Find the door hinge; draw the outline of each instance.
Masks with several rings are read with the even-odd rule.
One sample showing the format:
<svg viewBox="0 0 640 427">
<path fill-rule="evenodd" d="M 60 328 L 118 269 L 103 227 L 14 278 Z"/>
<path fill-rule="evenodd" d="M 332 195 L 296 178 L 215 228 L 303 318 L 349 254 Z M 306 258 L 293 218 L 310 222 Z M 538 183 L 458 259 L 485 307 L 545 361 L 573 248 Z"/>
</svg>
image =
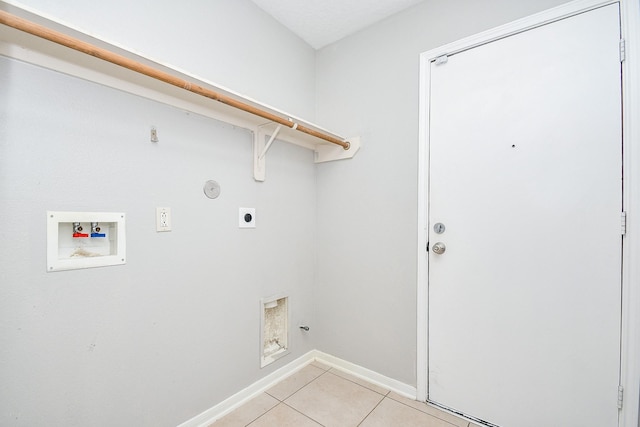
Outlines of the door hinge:
<svg viewBox="0 0 640 427">
<path fill-rule="evenodd" d="M 618 396 L 617 405 L 618 409 L 622 409 L 623 405 L 623 395 L 624 391 L 623 386 L 620 385 L 618 388 Z"/>
<path fill-rule="evenodd" d="M 627 216 L 625 211 L 621 212 L 621 232 L 622 236 L 625 236 L 626 234 L 626 225 L 627 221 L 626 220 Z"/>
<path fill-rule="evenodd" d="M 448 62 L 448 55 L 444 54 L 446 55 L 442 55 L 436 58 L 435 59 L 435 65 L 440 65 L 444 64 Z"/>
<path fill-rule="evenodd" d="M 620 39 L 619 43 L 620 55 L 620 62 L 622 62 L 625 60 L 626 56 L 626 52 L 625 39 Z"/>
</svg>

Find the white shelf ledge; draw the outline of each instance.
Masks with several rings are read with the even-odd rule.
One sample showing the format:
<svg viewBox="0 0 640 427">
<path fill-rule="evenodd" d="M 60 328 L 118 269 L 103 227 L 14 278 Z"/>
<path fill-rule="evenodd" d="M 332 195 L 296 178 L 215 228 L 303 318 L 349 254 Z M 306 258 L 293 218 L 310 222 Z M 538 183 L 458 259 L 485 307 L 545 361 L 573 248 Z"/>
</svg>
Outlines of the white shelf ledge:
<svg viewBox="0 0 640 427">
<path fill-rule="evenodd" d="M 352 158 L 360 148 L 360 138 L 345 138 L 310 122 L 239 94 L 207 80 L 170 66 L 149 59 L 34 14 L 21 10 L 16 16 L 74 38 L 81 43 L 88 43 L 99 48 L 183 80 L 255 108 L 274 116 L 286 125 L 268 121 L 262 117 L 158 80 L 148 76 L 5 25 L 0 24 L 0 55 L 40 66 L 160 102 L 254 131 L 254 179 L 264 182 L 266 170 L 266 155 L 275 137 L 268 143 L 264 143 L 266 136 L 277 136 L 277 140 L 295 144 L 315 151 L 315 163 Z M 303 127 L 338 140 L 337 144 L 348 140 L 348 150 L 325 140 L 296 130 Z"/>
</svg>

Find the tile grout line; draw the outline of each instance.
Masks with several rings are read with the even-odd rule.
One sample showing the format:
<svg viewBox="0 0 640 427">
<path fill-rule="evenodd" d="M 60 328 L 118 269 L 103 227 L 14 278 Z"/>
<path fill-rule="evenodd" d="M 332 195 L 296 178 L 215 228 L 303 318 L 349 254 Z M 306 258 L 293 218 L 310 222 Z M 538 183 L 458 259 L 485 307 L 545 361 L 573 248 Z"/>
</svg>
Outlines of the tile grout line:
<svg viewBox="0 0 640 427">
<path fill-rule="evenodd" d="M 282 404 L 295 411 L 299 413 L 305 417 L 316 423 L 322 427 L 326 427 L 320 423 L 316 420 L 287 404 L 285 401 L 322 376 L 326 374 L 330 370 L 326 370 L 316 367 L 324 371 L 316 377 L 312 379 L 290 394 L 281 400 L 279 398 L 268 393 L 268 390 L 264 392 L 278 401 L 278 404 L 268 410 L 253 420 L 249 423 L 244 426 L 249 427 L 251 423 L 253 423 L 273 410 L 281 404 Z"/>
<path fill-rule="evenodd" d="M 322 370 L 323 372 L 319 375 L 304 385 L 286 398 L 285 400 L 291 397 L 303 389 L 308 386 L 322 376 L 326 374 L 330 370 L 325 370 L 316 366 L 317 368 Z M 299 413 L 305 417 L 316 423 L 322 427 L 326 427 L 318 421 L 306 414 L 289 405 L 288 405 L 284 400 L 280 402 L 295 411 Z"/>
<path fill-rule="evenodd" d="M 386 396 L 382 396 L 382 399 L 376 404 L 372 410 L 368 412 L 366 416 L 358 423 L 357 427 L 361 425 L 375 410 L 387 397 Z"/>
<path fill-rule="evenodd" d="M 467 420 L 461 419 L 462 423 L 466 421 L 465 425 L 451 422 L 438 416 L 422 410 L 398 399 L 394 398 L 390 390 L 386 390 L 384 394 L 352 379 L 344 377 L 336 373 L 341 371 L 333 367 L 326 369 L 320 366 L 310 365 L 321 370 L 322 372 L 282 399 L 282 400 L 275 396 L 269 393 L 269 390 L 264 391 L 263 393 L 276 400 L 276 404 L 244 425 L 245 427 L 249 427 L 258 420 L 268 414 L 282 404 L 322 427 L 326 426 L 310 416 L 286 403 L 285 401 L 290 398 L 321 377 L 328 373 L 337 378 L 351 383 L 362 388 L 375 393 L 381 397 L 377 404 L 371 409 L 357 425 L 357 427 L 361 426 L 368 418 L 387 398 L 406 407 L 434 418 L 447 424 L 453 427 L 475 427 Z M 425 403 L 416 401 L 416 403 L 421 403 L 428 407 L 430 406 Z M 360 380 L 366 384 L 370 384 L 365 380 Z M 378 388 L 384 390 L 383 386 Z"/>
<path fill-rule="evenodd" d="M 271 408 L 251 421 L 247 424 L 245 424 L 245 427 L 247 427 L 249 426 L 256 421 L 268 413 L 276 407 L 279 405 L 276 405 L 272 408 Z M 214 425 L 213 427 L 215 427 Z"/>
<path fill-rule="evenodd" d="M 270 395 L 269 395 L 278 401 L 278 403 L 253 419 L 248 423 L 244 426 L 247 427 L 254 422 L 274 409 L 281 403 L 278 399 Z M 267 394 L 266 392 L 263 393 Z"/>
<path fill-rule="evenodd" d="M 388 390 L 384 394 L 370 388 L 362 384 L 356 382 L 348 378 L 343 377 L 340 375 L 330 372 L 335 368 L 330 368 L 330 369 L 325 372 L 327 372 L 339 378 L 343 379 L 352 383 L 359 386 L 366 388 L 366 389 L 374 392 L 383 396 L 383 397 L 387 397 L 391 392 L 392 391 Z M 367 382 L 368 383 L 366 380 L 362 380 L 363 382 Z"/>
<path fill-rule="evenodd" d="M 437 419 L 450 425 L 456 427 L 459 427 L 454 424 L 444 419 L 437 416 L 421 410 L 414 407 L 398 400 L 390 396 L 385 396 L 393 401 L 415 410 Z M 468 421 L 466 427 L 470 427 L 470 425 Z M 463 419 L 462 419 L 462 421 L 467 421 Z"/>
<path fill-rule="evenodd" d="M 282 400 L 281 400 L 275 396 L 269 393 L 268 390 L 266 391 L 264 391 L 264 393 L 275 399 L 279 402 L 282 402 Z"/>
<path fill-rule="evenodd" d="M 280 402 L 283 402 L 316 380 L 321 376 L 327 373 L 328 371 L 329 370 L 323 372 L 316 377 L 304 384 L 299 388 L 294 391 L 281 400 L 277 397 L 273 395 L 268 392 L 270 390 L 266 390 L 265 393 L 272 397 Z M 285 380 L 281 380 L 278 384 L 283 381 Z M 306 366 L 311 366 L 310 364 Z M 320 369 L 322 368 L 317 368 Z"/>
<path fill-rule="evenodd" d="M 305 417 L 309 419 L 317 424 L 322 427 L 327 427 L 323 424 L 306 414 L 289 405 L 285 402 L 283 400 L 282 404 L 299 413 Z"/>
<path fill-rule="evenodd" d="M 421 410 L 391 397 L 391 391 L 387 390 L 384 394 L 348 378 L 346 378 L 332 371 L 340 371 L 331 366 L 327 369 L 318 366 L 314 366 L 322 371 L 319 375 L 307 382 L 297 389 L 282 399 L 282 400 L 266 391 L 264 393 L 277 400 L 278 404 L 268 410 L 244 426 L 248 427 L 253 423 L 275 409 L 282 404 L 322 427 L 326 427 L 310 416 L 291 406 L 285 401 L 308 386 L 312 383 L 328 373 L 335 377 L 349 382 L 355 385 L 377 394 L 382 398 L 379 401 L 356 426 L 360 426 L 380 405 L 387 398 L 406 407 L 434 418 L 454 427 L 459 427 L 453 424 L 448 421 L 427 412 Z M 472 427 L 468 423 L 465 427 Z M 367 383 L 365 379 L 361 381 Z"/>
<path fill-rule="evenodd" d="M 245 427 L 248 427 L 259 419 L 265 416 L 270 412 L 276 409 L 281 404 L 288 407 L 289 408 L 309 419 L 317 424 L 322 427 L 326 427 L 325 426 L 309 416 L 300 411 L 295 408 L 294 408 L 283 401 L 278 401 L 278 404 L 277 404 L 254 419 L 247 424 L 245 424 Z"/>
</svg>

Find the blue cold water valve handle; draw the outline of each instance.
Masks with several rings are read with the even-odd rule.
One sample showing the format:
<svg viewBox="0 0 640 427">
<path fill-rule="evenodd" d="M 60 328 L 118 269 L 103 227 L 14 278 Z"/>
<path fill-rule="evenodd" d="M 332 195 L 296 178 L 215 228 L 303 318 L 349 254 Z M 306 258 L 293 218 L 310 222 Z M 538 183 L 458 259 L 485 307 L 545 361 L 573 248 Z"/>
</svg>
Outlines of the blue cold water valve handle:
<svg viewBox="0 0 640 427">
<path fill-rule="evenodd" d="M 98 233 L 101 231 L 101 227 L 99 226 L 98 222 L 92 222 L 91 224 L 92 230 L 91 237 L 94 238 L 103 238 L 107 236 L 103 233 Z"/>
</svg>

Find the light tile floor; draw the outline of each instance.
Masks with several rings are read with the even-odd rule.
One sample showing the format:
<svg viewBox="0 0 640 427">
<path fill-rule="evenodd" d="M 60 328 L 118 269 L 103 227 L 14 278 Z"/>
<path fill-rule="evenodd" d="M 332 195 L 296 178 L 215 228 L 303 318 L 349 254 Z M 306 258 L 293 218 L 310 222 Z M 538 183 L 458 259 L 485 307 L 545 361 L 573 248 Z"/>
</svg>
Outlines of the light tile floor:
<svg viewBox="0 0 640 427">
<path fill-rule="evenodd" d="M 423 403 L 411 400 L 318 362 L 314 362 L 302 369 L 214 423 L 210 427 L 372 427 L 475 427 L 476 425 Z"/>
</svg>

